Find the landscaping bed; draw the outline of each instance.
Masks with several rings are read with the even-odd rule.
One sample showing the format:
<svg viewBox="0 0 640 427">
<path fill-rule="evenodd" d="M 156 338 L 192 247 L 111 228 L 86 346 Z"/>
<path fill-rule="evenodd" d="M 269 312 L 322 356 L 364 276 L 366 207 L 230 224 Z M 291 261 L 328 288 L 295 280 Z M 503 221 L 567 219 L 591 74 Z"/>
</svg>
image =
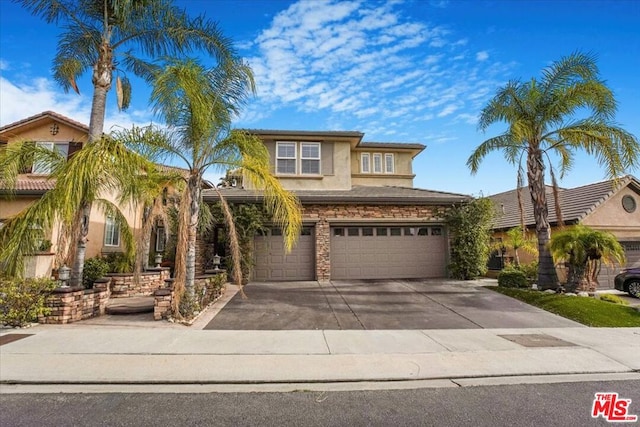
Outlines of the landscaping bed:
<svg viewBox="0 0 640 427">
<path fill-rule="evenodd" d="M 526 303 L 591 327 L 640 327 L 640 312 L 635 308 L 602 300 L 592 297 L 571 296 L 553 293 L 546 293 L 534 290 L 499 287 L 491 287 L 492 290 L 517 299 Z"/>
</svg>

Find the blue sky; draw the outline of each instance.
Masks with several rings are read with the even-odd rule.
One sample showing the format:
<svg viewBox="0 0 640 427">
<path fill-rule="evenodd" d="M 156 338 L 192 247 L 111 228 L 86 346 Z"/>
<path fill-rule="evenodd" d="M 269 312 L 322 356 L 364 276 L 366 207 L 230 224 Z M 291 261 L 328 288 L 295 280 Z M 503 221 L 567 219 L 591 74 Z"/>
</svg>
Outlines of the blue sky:
<svg viewBox="0 0 640 427">
<path fill-rule="evenodd" d="M 475 176 L 470 174 L 464 162 L 480 142 L 503 131 L 504 126 L 493 126 L 484 135 L 476 130 L 477 114 L 500 85 L 513 78 L 526 80 L 540 75 L 541 69 L 563 56 L 578 50 L 596 53 L 602 77 L 614 91 L 619 104 L 616 121 L 640 138 L 640 84 L 637 77 L 640 63 L 640 1 L 436 1 L 420 0 L 392 1 L 184 0 L 177 3 L 193 15 L 204 13 L 218 23 L 225 34 L 233 39 L 239 53 L 249 61 L 255 73 L 258 93 L 234 124 L 240 128 L 305 130 L 357 130 L 365 133 L 365 141 L 386 142 L 419 142 L 428 146 L 414 161 L 415 187 L 477 195 L 507 191 L 516 185 L 516 170 L 497 154 L 488 156 Z M 0 126 L 50 109 L 88 124 L 91 90 L 90 75 L 79 81 L 81 95 L 65 94 L 52 79 L 50 71 L 59 29 L 32 16 L 10 1 L 0 0 Z M 108 100 L 107 129 L 114 125 L 147 124 L 156 119 L 148 107 L 149 88 L 134 79 L 132 107 L 118 114 L 113 94 Z M 604 170 L 583 154 L 560 184 L 568 188 L 606 179 Z M 640 176 L 638 168 L 629 172 Z"/>
</svg>

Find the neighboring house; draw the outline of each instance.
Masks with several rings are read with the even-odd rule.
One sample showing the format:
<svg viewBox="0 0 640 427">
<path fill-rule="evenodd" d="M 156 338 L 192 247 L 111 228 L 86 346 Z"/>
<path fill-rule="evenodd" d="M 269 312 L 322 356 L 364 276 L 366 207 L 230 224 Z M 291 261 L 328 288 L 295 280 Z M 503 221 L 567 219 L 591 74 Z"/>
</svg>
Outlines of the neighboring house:
<svg viewBox="0 0 640 427">
<path fill-rule="evenodd" d="M 281 230 L 272 226 L 265 235 L 256 236 L 253 279 L 259 281 L 280 280 L 379 279 L 445 277 L 449 250 L 447 229 L 443 220 L 444 213 L 453 205 L 471 200 L 465 195 L 413 188 L 413 159 L 426 148 L 420 144 L 364 142 L 362 133 L 345 131 L 311 131 L 249 130 L 262 139 L 270 154 L 273 173 L 278 177 L 285 188 L 294 192 L 300 199 L 303 209 L 303 229 L 295 248 L 285 255 Z M 245 187 L 221 188 L 226 200 L 235 203 L 260 203 L 261 195 L 244 179 Z M 212 204 L 219 198 L 213 190 L 203 191 L 204 200 Z M 200 270 L 206 261 L 199 255 Z"/>
<path fill-rule="evenodd" d="M 626 267 L 640 267 L 640 181 L 629 174 L 617 181 L 609 180 L 570 189 L 559 189 L 559 199 L 564 225 L 582 224 L 598 230 L 611 232 L 625 249 L 627 261 Z M 516 189 L 488 197 L 496 204 L 497 215 L 494 230 L 494 238 L 498 240 L 503 238 L 503 233 L 509 229 L 520 225 L 520 210 L 518 205 Z M 535 232 L 535 225 L 532 206 L 528 188 L 524 188 L 521 193 L 524 204 L 525 224 L 528 229 Z M 605 288 L 613 287 L 613 278 L 621 270 L 621 266 L 609 267 L 603 266 L 599 279 L 600 287 Z M 552 231 L 557 230 L 558 224 L 552 187 L 547 186 L 547 202 L 549 210 L 549 221 L 552 227 Z M 529 261 L 532 257 L 519 253 L 523 262 Z"/>
<path fill-rule="evenodd" d="M 86 143 L 88 136 L 88 126 L 51 111 L 47 111 L 19 121 L 0 127 L 0 146 L 21 141 L 32 141 L 39 145 L 58 150 L 70 157 Z M 0 186 L 0 223 L 16 214 L 39 199 L 44 194 L 55 186 L 55 181 L 48 178 L 49 171 L 36 163 L 19 175 L 14 192 Z M 91 213 L 86 258 L 110 252 L 120 252 L 124 250 L 118 227 L 113 222 L 94 206 Z M 122 212 L 127 218 L 129 224 L 135 231 L 141 227 L 142 207 L 120 206 Z M 46 266 L 39 265 L 36 272 L 32 264 L 28 264 L 25 274 L 29 276 L 46 276 L 51 274 L 51 269 L 59 266 L 54 264 L 53 256 L 48 258 Z M 61 236 L 59 226 L 55 225 L 52 230 L 45 230 L 45 238 L 52 242 L 51 253 L 60 253 Z M 102 196 L 115 203 L 116 198 L 114 194 L 107 194 Z"/>
</svg>

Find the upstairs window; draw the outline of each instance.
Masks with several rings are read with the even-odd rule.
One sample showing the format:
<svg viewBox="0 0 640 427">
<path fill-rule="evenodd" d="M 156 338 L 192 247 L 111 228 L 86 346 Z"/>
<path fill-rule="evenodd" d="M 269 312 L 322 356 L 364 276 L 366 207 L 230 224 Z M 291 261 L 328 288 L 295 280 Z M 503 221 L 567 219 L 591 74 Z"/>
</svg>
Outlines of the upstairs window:
<svg viewBox="0 0 640 427">
<path fill-rule="evenodd" d="M 320 143 L 301 143 L 301 174 L 314 174 L 316 175 L 320 174 Z"/>
<path fill-rule="evenodd" d="M 296 148 L 297 144 L 294 142 L 277 142 L 276 164 L 277 162 L 276 169 L 278 174 L 296 174 Z"/>
<path fill-rule="evenodd" d="M 378 153 L 374 153 L 373 156 L 373 173 L 379 174 L 382 173 L 382 154 Z"/>
<path fill-rule="evenodd" d="M 82 144 L 78 142 L 66 142 L 62 143 L 56 142 L 42 142 L 35 142 L 36 146 L 53 151 L 54 149 L 62 158 L 70 159 L 82 146 Z M 23 171 L 27 173 L 46 175 L 51 173 L 51 166 L 45 162 L 41 162 L 35 161 L 32 166 L 30 172 L 29 170 Z"/>
<path fill-rule="evenodd" d="M 294 175 L 298 174 L 303 175 L 321 175 L 321 145 L 317 142 L 276 142 L 276 174 Z"/>
<path fill-rule="evenodd" d="M 120 245 L 120 232 L 119 227 L 115 221 L 113 217 L 106 217 L 105 225 L 104 246 L 109 246 L 116 247 Z"/>
<path fill-rule="evenodd" d="M 386 153 L 388 154 L 385 154 L 385 173 L 392 174 L 394 173 L 394 155 L 390 153 Z"/>
<path fill-rule="evenodd" d="M 369 173 L 371 172 L 370 165 L 370 154 L 368 153 L 361 153 L 361 173 Z"/>
</svg>

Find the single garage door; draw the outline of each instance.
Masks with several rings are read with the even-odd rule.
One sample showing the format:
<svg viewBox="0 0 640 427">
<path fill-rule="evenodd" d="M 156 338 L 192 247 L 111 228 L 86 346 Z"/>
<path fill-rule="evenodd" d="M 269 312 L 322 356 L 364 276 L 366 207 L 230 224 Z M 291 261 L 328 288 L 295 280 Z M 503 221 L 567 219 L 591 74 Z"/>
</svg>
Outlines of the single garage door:
<svg viewBox="0 0 640 427">
<path fill-rule="evenodd" d="M 283 281 L 315 280 L 315 239 L 312 227 L 303 227 L 301 234 L 296 245 L 290 253 L 286 255 L 283 241 L 282 230 L 278 228 L 271 228 L 263 235 L 255 236 L 254 269 L 254 279 L 258 281 L 268 281 L 272 280 Z"/>
<path fill-rule="evenodd" d="M 625 250 L 626 264 L 624 268 L 640 267 L 640 242 L 626 241 L 620 241 L 621 244 Z M 610 267 L 603 265 L 600 273 L 598 277 L 599 285 L 599 289 L 614 288 L 614 277 L 623 269 L 620 266 Z"/>
<path fill-rule="evenodd" d="M 379 279 L 444 277 L 446 272 L 446 239 L 441 226 L 357 226 L 331 227 L 331 279 Z"/>
</svg>

